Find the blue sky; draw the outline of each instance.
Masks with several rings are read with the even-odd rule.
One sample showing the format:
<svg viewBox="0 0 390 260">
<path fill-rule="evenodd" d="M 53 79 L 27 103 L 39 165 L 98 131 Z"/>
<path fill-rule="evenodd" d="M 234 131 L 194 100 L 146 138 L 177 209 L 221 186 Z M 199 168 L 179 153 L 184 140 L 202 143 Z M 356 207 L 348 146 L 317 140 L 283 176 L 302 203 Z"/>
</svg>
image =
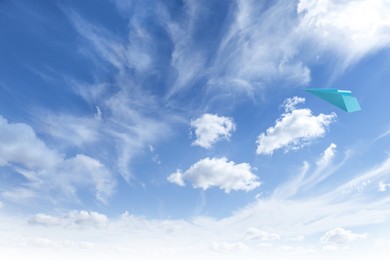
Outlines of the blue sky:
<svg viewBox="0 0 390 260">
<path fill-rule="evenodd" d="M 329 257 L 340 259 L 372 256 L 383 257 L 389 254 L 390 127 L 387 85 L 390 79 L 390 18 L 390 4 L 384 0 L 334 1 L 330 0 L 270 1 L 194 1 L 127 1 L 123 0 L 89 1 L 4 1 L 0 2 L 0 212 L 2 221 L 0 247 L 8 259 L 18 259 L 26 255 L 50 256 L 61 250 L 63 257 L 137 257 L 141 259 L 197 257 L 231 259 L 256 257 L 318 259 Z M 306 87 L 348 89 L 357 97 L 362 108 L 359 112 L 347 113 L 303 91 Z"/>
</svg>

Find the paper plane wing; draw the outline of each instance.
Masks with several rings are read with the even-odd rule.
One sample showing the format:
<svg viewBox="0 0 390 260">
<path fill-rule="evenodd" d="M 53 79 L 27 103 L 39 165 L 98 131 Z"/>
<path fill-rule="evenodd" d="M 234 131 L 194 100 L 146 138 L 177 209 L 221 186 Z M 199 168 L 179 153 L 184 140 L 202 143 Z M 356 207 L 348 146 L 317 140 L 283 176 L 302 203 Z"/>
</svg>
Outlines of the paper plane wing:
<svg viewBox="0 0 390 260">
<path fill-rule="evenodd" d="M 356 98 L 351 95 L 351 91 L 347 90 L 340 90 L 333 88 L 329 88 L 317 89 L 309 88 L 304 90 L 334 105 L 347 112 L 353 112 L 361 110 L 360 106 Z"/>
</svg>

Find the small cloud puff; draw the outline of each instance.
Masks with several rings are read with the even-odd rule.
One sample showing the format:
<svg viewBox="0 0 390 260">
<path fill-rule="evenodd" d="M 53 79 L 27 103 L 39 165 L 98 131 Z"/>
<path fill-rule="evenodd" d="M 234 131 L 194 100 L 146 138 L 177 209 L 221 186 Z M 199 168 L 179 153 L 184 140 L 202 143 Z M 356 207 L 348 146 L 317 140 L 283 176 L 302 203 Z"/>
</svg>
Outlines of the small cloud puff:
<svg viewBox="0 0 390 260">
<path fill-rule="evenodd" d="M 387 189 L 388 188 L 390 187 L 390 183 L 385 183 L 382 181 L 381 181 L 378 186 L 379 191 L 381 192 L 385 192 Z"/>
<path fill-rule="evenodd" d="M 249 247 L 243 243 L 241 242 L 232 243 L 224 242 L 214 242 L 211 247 L 211 250 L 217 252 L 244 252 L 249 251 Z"/>
<path fill-rule="evenodd" d="M 237 164 L 233 161 L 229 161 L 224 157 L 220 158 L 206 158 L 199 161 L 193 165 L 187 170 L 184 172 L 178 171 L 168 176 L 167 180 L 180 186 L 185 186 L 185 181 L 191 182 L 194 188 L 199 188 L 206 190 L 213 186 L 218 187 L 228 193 L 232 190 L 236 191 L 240 190 L 249 191 L 253 190 L 261 184 L 258 180 L 257 176 L 251 172 L 251 166 L 246 163 Z"/>
<path fill-rule="evenodd" d="M 226 117 L 221 117 L 217 115 L 209 114 L 205 114 L 199 118 L 195 120 L 191 121 L 191 127 L 195 129 L 196 140 L 191 144 L 200 146 L 207 149 L 211 148 L 213 144 L 223 139 L 229 140 L 231 133 L 235 131 L 236 127 L 233 119 Z"/>
<path fill-rule="evenodd" d="M 284 101 L 282 106 L 283 106 L 286 113 L 290 112 L 296 109 L 296 106 L 301 103 L 303 103 L 305 102 L 305 98 L 294 96 L 296 97 L 288 98 Z"/>
<path fill-rule="evenodd" d="M 268 241 L 279 240 L 281 239 L 280 235 L 266 232 L 258 228 L 249 228 L 246 233 L 245 238 L 248 240 L 255 240 Z"/>
<path fill-rule="evenodd" d="M 344 228 L 335 228 L 325 233 L 321 238 L 321 243 L 326 244 L 335 245 L 339 245 L 344 244 L 358 240 L 361 240 L 367 238 L 367 234 L 362 234 L 352 233 L 351 231 L 343 229 Z"/>
<path fill-rule="evenodd" d="M 305 98 L 296 97 L 287 99 L 284 103 L 285 113 L 275 122 L 275 126 L 268 128 L 265 133 L 261 133 L 258 137 L 257 142 L 257 147 L 256 154 L 267 154 L 272 155 L 274 151 L 282 148 L 286 151 L 298 149 L 306 145 L 323 136 L 326 131 L 326 127 L 332 123 L 336 117 L 336 114 L 320 114 L 317 116 L 313 115 L 311 109 L 297 109 L 296 105 L 304 102 Z"/>
</svg>

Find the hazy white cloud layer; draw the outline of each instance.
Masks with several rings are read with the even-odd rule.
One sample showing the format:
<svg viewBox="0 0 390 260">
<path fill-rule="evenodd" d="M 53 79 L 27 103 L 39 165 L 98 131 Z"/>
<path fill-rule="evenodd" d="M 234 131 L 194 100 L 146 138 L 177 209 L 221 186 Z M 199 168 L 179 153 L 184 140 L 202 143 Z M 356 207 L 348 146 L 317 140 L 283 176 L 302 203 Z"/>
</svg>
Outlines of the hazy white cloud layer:
<svg viewBox="0 0 390 260">
<path fill-rule="evenodd" d="M 97 212 L 79 211 L 70 211 L 67 215 L 60 217 L 44 214 L 40 213 L 29 219 L 28 223 L 33 225 L 52 226 L 57 226 L 67 228 L 72 228 L 101 227 L 105 227 L 108 223 L 108 218 L 104 215 Z"/>
<path fill-rule="evenodd" d="M 16 259 L 25 254 L 51 256 L 61 253 L 60 256 L 96 256 L 96 260 L 114 256 L 118 259 L 124 259 L 130 256 L 139 259 L 148 259 L 167 257 L 174 259 L 187 258 L 200 259 L 258 259 L 259 255 L 278 260 L 294 257 L 301 259 L 344 259 L 349 256 L 358 259 L 365 259 L 370 256 L 381 260 L 385 260 L 390 252 L 386 246 L 387 233 L 379 232 L 371 233 L 351 231 L 357 228 L 361 229 L 367 226 L 384 223 L 390 216 L 388 196 L 379 200 L 375 198 L 362 200 L 362 194 L 368 191 L 352 192 L 345 190 L 353 184 L 369 179 L 373 180 L 385 176 L 390 170 L 390 159 L 388 158 L 371 169 L 355 173 L 355 177 L 346 181 L 339 181 L 332 190 L 326 190 L 316 195 L 309 193 L 296 200 L 273 196 L 265 196 L 226 217 L 217 219 L 199 216 L 189 220 L 171 219 L 152 219 L 130 215 L 126 212 L 118 217 L 110 217 L 94 211 L 73 211 L 63 214 L 38 213 L 27 220 L 1 217 L 0 228 L 3 232 L 0 247 L 8 259 Z M 332 171 L 331 157 L 334 157 L 335 144 L 330 144 L 315 162 L 315 169 L 305 169 L 304 177 L 317 176 L 318 169 Z M 296 185 L 296 180 L 292 180 L 288 183 L 291 187 Z M 375 243 L 368 242 L 369 238 L 374 239 Z M 361 240 L 368 241 L 363 244 L 358 244 Z M 349 229 L 337 228 L 341 226 Z M 303 237 L 307 238 L 303 244 Z M 12 225 L 13 229 L 6 228 Z"/>
<path fill-rule="evenodd" d="M 211 114 L 205 114 L 200 117 L 196 119 L 191 121 L 191 127 L 194 128 L 196 139 L 193 143 L 193 145 L 197 145 L 207 149 L 211 148 L 213 144 L 222 139 L 230 140 L 229 139 L 231 135 L 235 130 L 235 125 L 234 121 L 230 118 Z"/>
<path fill-rule="evenodd" d="M 284 105 L 285 109 L 285 113 L 275 122 L 275 126 L 269 128 L 258 136 L 256 154 L 272 154 L 275 150 L 282 149 L 286 151 L 295 150 L 309 144 L 324 135 L 328 126 L 333 122 L 336 117 L 335 113 L 326 115 L 326 114 L 313 115 L 311 110 L 307 108 L 301 109 L 294 108 L 298 104 L 304 102 L 303 98 L 294 97 L 285 101 Z"/>
<path fill-rule="evenodd" d="M 194 188 L 199 188 L 206 190 L 212 187 L 217 187 L 224 190 L 227 194 L 231 191 L 240 191 L 238 190 L 251 191 L 262 184 L 258 181 L 258 177 L 253 173 L 250 165 L 246 163 L 240 163 L 238 164 L 232 161 L 228 161 L 224 156 L 223 158 L 206 158 L 199 161 L 183 172 L 179 170 L 168 177 L 168 181 L 184 187 L 185 182 L 190 182 Z"/>
</svg>

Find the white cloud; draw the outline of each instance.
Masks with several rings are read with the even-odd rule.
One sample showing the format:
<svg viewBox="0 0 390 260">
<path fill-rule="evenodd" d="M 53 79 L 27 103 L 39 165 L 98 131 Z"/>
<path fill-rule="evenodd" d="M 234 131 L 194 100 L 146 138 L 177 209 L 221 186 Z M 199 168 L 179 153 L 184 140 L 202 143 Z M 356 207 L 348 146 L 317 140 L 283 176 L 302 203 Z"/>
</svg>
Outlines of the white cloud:
<svg viewBox="0 0 390 260">
<path fill-rule="evenodd" d="M 351 242 L 358 240 L 366 239 L 367 238 L 367 234 L 362 234 L 352 233 L 351 231 L 343 229 L 344 228 L 335 228 L 325 233 L 321 238 L 321 243 L 328 244 L 343 244 Z"/>
<path fill-rule="evenodd" d="M 162 64 L 167 66 L 167 82 L 170 87 L 166 94 L 168 98 L 178 92 L 195 86 L 199 78 L 206 79 L 207 85 L 218 89 L 218 93 L 235 88 L 250 92 L 263 87 L 273 80 L 281 79 L 299 84 L 307 84 L 310 80 L 310 69 L 307 65 L 328 50 L 334 52 L 339 58 L 343 68 L 357 61 L 366 55 L 388 46 L 390 37 L 387 28 L 390 22 L 386 15 L 388 7 L 385 0 L 361 0 L 352 2 L 329 0 L 314 1 L 310 0 L 291 1 L 287 4 L 283 1 L 277 1 L 270 6 L 253 0 L 237 1 L 227 10 L 223 25 L 213 31 L 218 32 L 218 37 L 213 39 L 213 44 L 207 44 L 205 48 L 199 44 L 198 30 L 203 26 L 203 22 L 212 16 L 208 6 L 193 0 L 184 1 L 180 8 L 180 16 L 171 16 L 169 7 L 160 3 L 155 4 L 153 8 L 146 10 L 143 4 L 136 2 L 130 4 L 122 0 L 115 0 L 117 7 L 128 20 L 128 37 L 121 38 L 100 26 L 93 25 L 74 12 L 66 12 L 80 35 L 86 40 L 81 49 L 93 60 L 99 57 L 121 71 L 130 68 L 140 73 L 135 76 L 140 78 L 147 73 L 153 76 Z M 171 46 L 169 63 L 165 63 L 156 52 L 164 43 Z M 168 39 L 162 39 L 160 34 L 155 35 L 149 27 L 140 22 L 151 19 Z M 366 17 L 368 21 L 362 22 L 360 17 Z M 308 51 L 308 44 L 313 51 Z M 96 61 L 98 67 L 103 66 Z M 163 41 L 161 45 L 155 43 Z"/>
<path fill-rule="evenodd" d="M 388 48 L 390 44 L 390 18 L 386 15 L 390 12 L 390 8 L 386 0 L 365 0 L 349 1 L 327 0 L 300 0 L 297 6 L 297 1 L 289 1 L 287 5 L 284 1 L 277 1 L 270 6 L 266 7 L 256 1 L 237 1 L 236 5 L 226 20 L 228 25 L 219 46 L 213 72 L 217 71 L 220 75 L 220 79 L 226 79 L 226 83 L 231 82 L 231 78 L 241 80 L 246 80 L 253 90 L 262 87 L 273 79 L 282 79 L 300 84 L 306 84 L 311 80 L 310 69 L 307 64 L 314 61 L 335 58 L 337 62 L 331 62 L 332 68 L 337 75 L 366 56 L 384 48 Z M 218 84 L 247 90 L 241 84 Z"/>
<path fill-rule="evenodd" d="M 305 36 L 314 41 L 317 50 L 330 50 L 335 52 L 340 57 L 342 69 L 343 69 L 364 57 L 380 49 L 389 47 L 390 41 L 390 32 L 388 29 L 390 25 L 390 19 L 387 14 L 390 12 L 390 8 L 387 0 L 366 0 L 348 1 L 326 0 L 314 1 L 316 0 L 302 0 L 298 2 L 297 11 L 299 18 L 298 32 L 303 36 Z"/>
<path fill-rule="evenodd" d="M 98 130 L 101 126 L 99 123 L 99 117 L 101 117 L 101 113 L 99 107 L 96 107 L 96 115 L 93 117 L 78 117 L 69 115 L 59 114 L 51 114 L 51 115 L 46 112 L 44 118 L 41 119 L 44 126 L 44 131 L 54 137 L 64 140 L 65 142 L 77 147 L 96 142 L 100 136 Z"/>
<path fill-rule="evenodd" d="M 336 117 L 334 113 L 327 115 L 322 113 L 317 116 L 313 115 L 311 109 L 296 109 L 295 105 L 303 102 L 304 101 L 300 98 L 295 97 L 284 102 L 286 113 L 282 114 L 280 118 L 275 122 L 275 126 L 268 128 L 265 133 L 260 134 L 257 140 L 257 154 L 271 154 L 276 150 L 283 148 L 287 151 L 291 150 L 298 149 L 323 136 L 326 131 L 326 127 L 332 123 Z"/>
<path fill-rule="evenodd" d="M 79 154 L 67 160 L 66 159 L 59 169 L 60 174 L 57 175 L 57 177 L 61 183 L 57 183 L 60 187 L 64 185 L 76 186 L 80 185 L 93 185 L 95 189 L 96 198 L 103 203 L 107 203 L 107 199 L 111 196 L 115 188 L 116 183 L 111 174 L 102 163 L 97 160 L 85 155 Z M 71 172 L 73 176 L 65 176 Z"/>
<path fill-rule="evenodd" d="M 131 161 L 150 144 L 154 144 L 169 134 L 172 123 L 182 120 L 171 111 L 165 111 L 166 100 L 162 100 L 161 95 L 154 95 L 145 80 L 155 80 L 160 73 L 163 78 L 174 78 L 173 74 L 166 76 L 169 65 L 165 60 L 160 60 L 160 44 L 155 45 L 162 40 L 156 39 L 153 31 L 141 21 L 148 20 L 151 16 L 154 22 L 161 23 L 161 17 L 155 14 L 163 10 L 163 5 L 156 3 L 159 7 L 153 9 L 145 8 L 142 2 L 129 4 L 119 0 L 115 0 L 114 3 L 128 22 L 128 32 L 125 36 L 117 34 L 105 28 L 103 24 L 94 23 L 87 20 L 73 9 L 67 9 L 63 10 L 80 36 L 79 49 L 96 67 L 96 79 L 94 83 L 78 82 L 72 79 L 68 80 L 74 87 L 75 91 L 87 101 L 91 107 L 96 107 L 96 114 L 87 120 L 83 117 L 75 117 L 71 115 L 65 115 L 59 118 L 51 116 L 59 121 L 57 125 L 64 126 L 60 131 L 48 132 L 53 136 L 61 138 L 63 143 L 70 142 L 65 138 L 68 133 L 77 133 L 69 140 L 78 145 L 80 137 L 91 148 L 95 150 L 102 150 L 113 157 L 103 156 L 99 159 L 112 162 L 110 168 L 119 173 L 125 181 L 130 182 L 136 178 L 131 169 Z M 100 71 L 112 71 L 112 79 L 108 80 L 104 77 L 99 77 Z M 160 79 L 158 85 L 166 83 Z"/>
<path fill-rule="evenodd" d="M 374 139 L 376 141 L 380 139 L 385 138 L 390 135 L 390 130 L 388 130 L 384 132 L 378 136 Z"/>
<path fill-rule="evenodd" d="M 317 162 L 317 164 L 319 168 L 323 168 L 329 165 L 330 161 L 332 160 L 335 155 L 336 144 L 332 143 L 331 143 L 327 149 L 323 152 L 322 156 Z"/>
<path fill-rule="evenodd" d="M 105 133 L 112 137 L 115 143 L 117 158 L 112 158 L 117 160 L 117 168 L 123 178 L 129 182 L 134 177 L 128 168 L 131 161 L 139 152 L 170 134 L 170 125 L 178 121 L 179 119 L 169 113 L 165 115 L 157 105 L 154 99 L 146 96 L 141 90 L 133 91 L 141 93 L 129 93 L 125 89 L 106 99 L 105 103 L 111 114 L 105 127 Z M 151 116 L 152 113 L 157 113 L 153 116 Z"/>
<path fill-rule="evenodd" d="M 281 239 L 280 235 L 266 232 L 258 228 L 250 228 L 246 231 L 245 238 L 248 240 L 255 240 L 268 241 L 279 240 Z"/>
<path fill-rule="evenodd" d="M 183 174 L 182 172 L 178 170 L 178 171 L 168 176 L 167 180 L 172 183 L 174 183 L 180 186 L 185 186 L 185 183 L 183 178 Z"/>
<path fill-rule="evenodd" d="M 316 161 L 316 167 L 311 167 L 309 163 L 305 161 L 299 173 L 295 175 L 292 179 L 278 186 L 275 190 L 272 196 L 275 198 L 291 198 L 299 194 L 303 194 L 307 193 L 312 192 L 311 188 L 316 187 L 316 184 L 318 184 L 325 180 L 339 169 L 345 161 L 345 159 L 338 165 L 334 167 L 333 162 L 335 155 L 337 146 L 332 142 L 324 151 L 321 155 Z"/>
<path fill-rule="evenodd" d="M 234 121 L 230 118 L 211 114 L 206 114 L 196 119 L 191 121 L 191 127 L 196 129 L 195 130 L 196 139 L 193 143 L 193 145 L 197 145 L 207 149 L 211 148 L 213 144 L 217 142 L 222 139 L 230 140 L 229 139 L 231 135 L 235 130 L 235 125 Z"/>
<path fill-rule="evenodd" d="M 61 155 L 55 151 L 48 148 L 36 135 L 32 128 L 25 124 L 21 123 L 10 123 L 0 115 L 0 166 L 3 166 L 12 163 L 22 164 L 31 169 L 52 168 L 62 160 Z"/>
<path fill-rule="evenodd" d="M 59 217 L 54 216 L 40 213 L 29 219 L 28 223 L 32 225 L 53 226 L 57 226 L 67 228 L 73 227 L 82 228 L 92 227 L 99 228 L 106 227 L 108 223 L 108 218 L 104 215 L 97 212 L 91 211 L 92 212 L 84 211 L 69 211 L 65 216 Z"/>
<path fill-rule="evenodd" d="M 390 187 L 390 183 L 385 183 L 382 181 L 381 181 L 378 186 L 380 192 L 385 192 L 387 189 L 388 188 Z"/>
<path fill-rule="evenodd" d="M 222 242 L 214 242 L 211 247 L 212 250 L 218 252 L 227 252 L 225 251 L 232 252 L 244 252 L 249 251 L 249 247 L 244 244 L 245 243 L 239 242 L 234 243 Z"/>
<path fill-rule="evenodd" d="M 360 193 L 362 192 L 372 184 L 370 183 L 375 183 L 385 176 L 389 175 L 390 167 L 390 158 L 387 158 L 387 159 L 380 163 L 380 164 L 373 167 L 369 170 L 363 173 L 359 174 L 356 175 L 356 177 L 350 180 L 339 187 L 338 186 L 338 191 L 344 194 L 350 194 L 354 192 L 358 192 Z"/>
<path fill-rule="evenodd" d="M 262 87 L 270 80 L 281 79 L 304 85 L 310 81 L 310 69 L 301 61 L 297 57 L 297 44 L 299 41 L 294 29 L 296 22 L 292 15 L 295 11 L 295 2 L 290 2 L 286 3 L 281 1 L 277 2 L 265 8 L 265 4 L 254 1 L 237 1 L 226 20 L 228 25 L 219 46 L 213 69 L 214 74 L 219 75 L 220 79 L 226 79 L 228 84 L 223 84 L 224 88 L 229 87 L 242 88 L 243 84 L 231 84 L 232 79 L 239 81 L 243 80 L 251 85 L 251 90 L 253 91 Z M 246 92 L 248 88 L 245 83 L 244 89 Z"/>
<path fill-rule="evenodd" d="M 193 165 L 187 170 L 184 172 L 178 171 L 172 174 L 168 177 L 168 181 L 184 186 L 185 181 L 190 182 L 194 188 L 199 188 L 206 190 L 213 186 L 218 187 L 228 193 L 232 190 L 235 191 L 241 190 L 250 191 L 261 185 L 256 175 L 252 173 L 250 164 L 244 163 L 237 164 L 233 161 L 229 161 L 224 157 L 222 158 L 206 158 L 199 161 Z"/>
<path fill-rule="evenodd" d="M 45 198 L 49 200 L 63 200 L 63 194 L 77 199 L 77 190 L 82 187 L 94 187 L 97 200 L 101 202 L 106 203 L 107 198 L 111 196 L 115 187 L 115 181 L 109 172 L 102 163 L 95 159 L 82 154 L 78 154 L 73 157 L 66 158 L 55 150 L 48 148 L 44 142 L 37 137 L 33 129 L 28 125 L 21 123 L 8 123 L 5 119 L 0 116 L 0 166 L 8 166 L 25 178 L 26 182 L 22 187 L 9 188 L 2 192 L 3 196 L 14 201 L 22 200 L 36 197 L 35 194 L 41 194 L 41 199 Z"/>
<path fill-rule="evenodd" d="M 305 103 L 305 98 L 295 96 L 291 98 L 287 98 L 283 103 L 283 106 L 286 113 L 290 112 L 296 109 L 297 105 L 303 103 Z"/>
</svg>

